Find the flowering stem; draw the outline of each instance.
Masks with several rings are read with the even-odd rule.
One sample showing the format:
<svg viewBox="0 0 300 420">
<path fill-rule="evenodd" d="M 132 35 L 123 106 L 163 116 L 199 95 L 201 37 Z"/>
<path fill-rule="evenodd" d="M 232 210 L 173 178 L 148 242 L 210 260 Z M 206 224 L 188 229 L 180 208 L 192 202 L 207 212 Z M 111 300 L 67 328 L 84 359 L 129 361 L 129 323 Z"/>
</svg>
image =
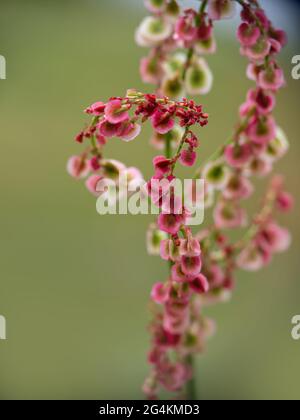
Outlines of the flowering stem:
<svg viewBox="0 0 300 420">
<path fill-rule="evenodd" d="M 258 233 L 260 224 L 268 220 L 273 211 L 274 205 L 276 198 L 276 193 L 271 187 L 266 195 L 265 199 L 265 203 L 260 212 L 254 219 L 252 224 L 247 231 L 243 237 L 240 241 L 236 243 L 235 247 L 235 251 L 238 252 L 250 242 L 255 236 Z"/>
<path fill-rule="evenodd" d="M 196 388 L 195 375 L 194 362 L 194 358 L 191 354 L 187 358 L 187 364 L 189 365 L 192 372 L 192 376 L 191 380 L 187 383 L 186 390 L 186 394 L 187 400 L 192 400 L 190 401 L 196 400 Z M 172 170 L 172 172 L 175 168 L 176 163 L 185 142 L 186 137 L 189 131 L 189 127 L 187 127 L 176 152 L 175 159 L 176 159 L 173 165 Z M 166 158 L 170 159 L 171 157 L 171 137 L 167 135 L 166 137 L 165 150 L 165 154 Z M 173 263 L 172 265 L 172 261 L 169 261 L 169 267 L 171 270 Z"/>
<path fill-rule="evenodd" d="M 196 385 L 195 378 L 194 359 L 193 355 L 189 355 L 186 360 L 192 372 L 192 376 L 191 380 L 187 383 L 186 390 L 186 394 L 187 400 L 196 400 Z M 189 127 L 186 127 L 185 131 L 179 144 L 174 158 L 174 162 L 172 166 L 172 174 L 174 170 L 181 151 L 184 145 L 187 136 L 189 132 Z M 165 153 L 166 158 L 171 159 L 171 140 L 170 136 L 166 136 Z M 170 261 L 169 266 L 170 270 L 172 267 L 172 261 Z"/>
<path fill-rule="evenodd" d="M 195 374 L 194 363 L 194 359 L 193 355 L 190 354 L 187 358 L 187 363 L 190 367 L 192 373 L 192 377 L 190 381 L 187 384 L 186 390 L 187 396 L 187 400 L 196 400 L 196 389 Z M 180 156 L 181 151 L 184 145 L 186 139 L 189 132 L 189 127 L 186 127 L 185 131 L 177 149 L 175 157 L 175 160 L 172 166 L 172 174 L 174 170 L 177 162 L 177 161 Z M 208 2 L 203 2 L 206 3 Z"/>
<path fill-rule="evenodd" d="M 202 16 L 204 14 L 208 1 L 209 0 L 199 0 L 201 1 L 201 5 L 199 10 L 199 14 Z"/>
<path fill-rule="evenodd" d="M 208 0 L 203 0 L 202 3 L 200 10 L 200 14 L 203 14 L 205 11 L 206 5 L 207 7 Z"/>
</svg>

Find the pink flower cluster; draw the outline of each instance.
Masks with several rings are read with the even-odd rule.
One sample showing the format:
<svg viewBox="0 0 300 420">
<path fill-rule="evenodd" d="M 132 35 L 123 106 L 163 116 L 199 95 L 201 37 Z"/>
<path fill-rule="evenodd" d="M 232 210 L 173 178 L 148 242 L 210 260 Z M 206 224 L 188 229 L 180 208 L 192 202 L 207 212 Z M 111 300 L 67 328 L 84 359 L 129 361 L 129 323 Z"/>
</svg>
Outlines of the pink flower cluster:
<svg viewBox="0 0 300 420">
<path fill-rule="evenodd" d="M 285 84 L 283 72 L 276 62 L 276 56 L 286 41 L 286 37 L 282 31 L 274 29 L 271 23 L 267 18 L 263 10 L 251 3 L 244 3 L 241 14 L 242 22 L 237 31 L 237 36 L 241 44 L 242 52 L 250 61 L 247 72 L 250 79 L 255 81 L 256 87 L 249 90 L 246 101 L 240 108 L 240 122 L 230 143 L 223 148 L 217 161 L 211 161 L 204 167 L 202 174 L 213 189 L 221 189 L 222 191 L 214 211 L 215 228 L 222 229 L 242 227 L 247 225 L 247 216 L 241 205 L 242 201 L 249 198 L 255 190 L 249 178 L 253 175 L 264 177 L 270 173 L 275 162 L 287 152 L 288 144 L 282 132 L 276 123 L 272 113 L 276 103 L 275 94 Z M 261 43 L 270 45 L 268 49 L 261 50 L 261 54 L 253 54 L 253 51 L 258 51 Z M 271 154 L 275 150 L 275 155 Z"/>
</svg>

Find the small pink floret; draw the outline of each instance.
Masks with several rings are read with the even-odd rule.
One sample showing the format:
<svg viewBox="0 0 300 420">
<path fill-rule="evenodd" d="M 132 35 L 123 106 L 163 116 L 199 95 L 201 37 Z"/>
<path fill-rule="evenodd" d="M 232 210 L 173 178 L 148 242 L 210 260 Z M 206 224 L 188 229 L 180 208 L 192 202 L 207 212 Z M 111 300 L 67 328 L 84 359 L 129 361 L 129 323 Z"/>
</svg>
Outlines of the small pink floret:
<svg viewBox="0 0 300 420">
<path fill-rule="evenodd" d="M 123 122 L 129 119 L 129 115 L 127 109 L 123 109 L 123 106 L 121 100 L 117 99 L 108 102 L 105 108 L 105 116 L 108 121 L 113 124 L 117 124 L 121 122 Z"/>
</svg>

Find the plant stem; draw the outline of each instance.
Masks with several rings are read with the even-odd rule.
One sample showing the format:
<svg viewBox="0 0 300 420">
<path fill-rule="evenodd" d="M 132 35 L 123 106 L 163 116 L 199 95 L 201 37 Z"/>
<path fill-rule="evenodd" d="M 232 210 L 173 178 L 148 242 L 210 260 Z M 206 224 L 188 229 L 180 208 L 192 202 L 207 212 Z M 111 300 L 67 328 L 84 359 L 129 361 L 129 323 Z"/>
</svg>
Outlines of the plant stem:
<svg viewBox="0 0 300 420">
<path fill-rule="evenodd" d="M 196 384 L 195 377 L 195 372 L 194 359 L 193 355 L 189 355 L 187 358 L 187 362 L 191 368 L 193 376 L 192 377 L 190 381 L 188 382 L 186 392 L 187 390 L 187 400 L 189 400 L 193 401 L 197 400 Z"/>
<path fill-rule="evenodd" d="M 183 81 L 185 81 L 186 77 L 187 70 L 188 70 L 192 61 L 194 54 L 194 47 L 190 47 L 187 53 L 187 57 L 183 73 L 182 78 Z M 201 23 L 201 19 L 203 16 L 205 12 L 206 7 L 208 3 L 208 0 L 203 0 L 200 6 L 198 18 L 199 20 L 199 24 Z"/>
</svg>

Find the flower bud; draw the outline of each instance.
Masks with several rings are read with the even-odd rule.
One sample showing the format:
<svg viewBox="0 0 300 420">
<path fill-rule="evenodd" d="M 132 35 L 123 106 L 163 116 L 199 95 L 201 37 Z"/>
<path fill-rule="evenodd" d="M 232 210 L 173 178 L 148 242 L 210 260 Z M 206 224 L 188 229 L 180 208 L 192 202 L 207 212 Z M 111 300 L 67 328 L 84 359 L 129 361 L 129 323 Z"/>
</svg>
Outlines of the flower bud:
<svg viewBox="0 0 300 420">
<path fill-rule="evenodd" d="M 162 241 L 167 239 L 168 235 L 164 232 L 158 229 L 156 225 L 157 224 L 151 224 L 147 232 L 147 242 L 146 240 L 148 253 L 149 255 L 158 256 L 160 255 L 160 249 L 161 243 Z"/>
<path fill-rule="evenodd" d="M 188 94 L 193 95 L 203 95 L 209 93 L 212 87 L 213 81 L 213 76 L 205 60 L 201 58 L 197 58 L 188 69 L 186 73 L 185 83 L 185 87 Z"/>
<path fill-rule="evenodd" d="M 228 182 L 230 176 L 230 172 L 222 160 L 218 160 L 208 163 L 204 168 L 203 173 L 203 177 L 209 185 L 215 189 L 220 190 L 221 190 L 225 187 Z"/>
</svg>

